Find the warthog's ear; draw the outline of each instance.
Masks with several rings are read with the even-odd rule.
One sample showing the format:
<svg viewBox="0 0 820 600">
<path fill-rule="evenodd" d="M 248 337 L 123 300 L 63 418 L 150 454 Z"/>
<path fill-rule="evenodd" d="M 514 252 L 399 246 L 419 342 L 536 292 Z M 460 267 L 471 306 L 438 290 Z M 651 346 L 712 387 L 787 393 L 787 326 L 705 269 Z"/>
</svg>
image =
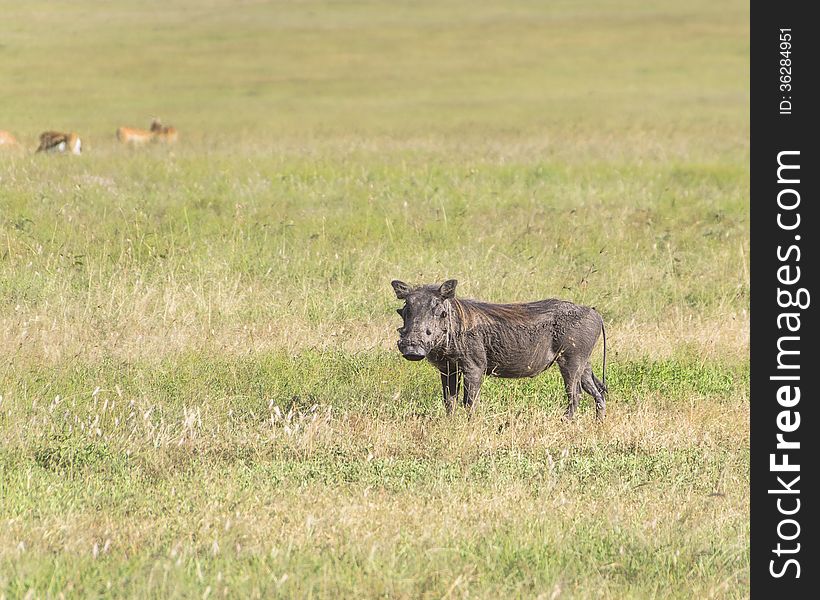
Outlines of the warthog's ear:
<svg viewBox="0 0 820 600">
<path fill-rule="evenodd" d="M 401 281 L 397 280 L 392 280 L 391 284 L 395 292 L 398 299 L 404 299 L 411 291 L 411 287 L 405 283 Z"/>
<path fill-rule="evenodd" d="M 447 299 L 455 297 L 455 291 L 458 281 L 453 279 L 445 281 L 440 287 L 439 290 L 439 294 L 443 299 Z"/>
</svg>

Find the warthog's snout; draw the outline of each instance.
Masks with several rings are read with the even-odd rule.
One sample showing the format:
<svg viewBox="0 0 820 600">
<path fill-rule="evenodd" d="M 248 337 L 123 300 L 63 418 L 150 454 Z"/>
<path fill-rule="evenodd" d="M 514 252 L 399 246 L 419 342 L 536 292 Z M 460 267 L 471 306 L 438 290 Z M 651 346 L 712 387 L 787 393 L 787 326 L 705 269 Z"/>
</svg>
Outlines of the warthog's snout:
<svg viewBox="0 0 820 600">
<path fill-rule="evenodd" d="M 426 356 L 427 352 L 421 344 L 413 343 L 403 340 L 399 340 L 398 345 L 399 350 L 404 358 L 411 361 L 418 361 L 423 360 Z"/>
</svg>

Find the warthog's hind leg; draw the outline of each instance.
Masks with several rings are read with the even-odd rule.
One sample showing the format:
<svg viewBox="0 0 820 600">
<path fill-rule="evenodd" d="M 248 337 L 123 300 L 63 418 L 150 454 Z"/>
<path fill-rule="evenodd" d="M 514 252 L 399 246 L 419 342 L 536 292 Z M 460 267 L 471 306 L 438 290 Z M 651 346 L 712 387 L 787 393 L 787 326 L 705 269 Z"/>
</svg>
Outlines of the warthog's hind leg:
<svg viewBox="0 0 820 600">
<path fill-rule="evenodd" d="M 562 360 L 559 359 L 559 366 L 564 382 L 568 401 L 568 405 L 564 415 L 565 420 L 572 420 L 578 407 L 581 389 L 580 374 L 580 369 L 572 361 Z"/>
<path fill-rule="evenodd" d="M 586 393 L 594 398 L 596 409 L 596 418 L 600 421 L 604 421 L 606 410 L 606 403 L 601 388 L 605 388 L 597 379 L 592 372 L 591 365 L 587 363 L 581 376 L 581 386 Z"/>
<path fill-rule="evenodd" d="M 608 389 L 606 385 L 600 380 L 595 375 L 593 371 L 592 376 L 593 380 L 599 392 L 603 395 L 607 393 Z"/>
</svg>

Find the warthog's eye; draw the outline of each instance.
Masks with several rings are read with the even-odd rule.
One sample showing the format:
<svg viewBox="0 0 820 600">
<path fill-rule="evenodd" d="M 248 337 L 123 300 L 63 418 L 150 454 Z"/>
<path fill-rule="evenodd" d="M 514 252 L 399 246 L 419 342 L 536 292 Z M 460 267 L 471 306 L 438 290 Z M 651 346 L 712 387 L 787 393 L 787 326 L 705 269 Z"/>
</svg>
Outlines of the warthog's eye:
<svg viewBox="0 0 820 600">
<path fill-rule="evenodd" d="M 441 317 L 439 318 L 445 318 L 447 315 L 446 311 L 442 311 L 439 316 Z"/>
</svg>

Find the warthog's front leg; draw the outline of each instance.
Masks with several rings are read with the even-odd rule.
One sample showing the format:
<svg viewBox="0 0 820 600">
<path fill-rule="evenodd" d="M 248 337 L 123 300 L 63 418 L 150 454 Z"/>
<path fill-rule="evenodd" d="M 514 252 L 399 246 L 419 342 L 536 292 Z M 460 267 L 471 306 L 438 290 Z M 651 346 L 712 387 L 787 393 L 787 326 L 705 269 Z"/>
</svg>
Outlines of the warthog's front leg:
<svg viewBox="0 0 820 600">
<path fill-rule="evenodd" d="M 465 369 L 464 374 L 464 388 L 463 403 L 465 407 L 471 410 L 474 409 L 478 401 L 484 374 L 483 369 L 478 369 L 474 368 L 469 370 Z"/>
<path fill-rule="evenodd" d="M 454 369 L 452 373 L 447 373 L 441 372 L 442 387 L 444 404 L 447 414 L 451 414 L 453 410 L 455 402 L 458 396 L 460 381 L 460 373 Z"/>
</svg>

